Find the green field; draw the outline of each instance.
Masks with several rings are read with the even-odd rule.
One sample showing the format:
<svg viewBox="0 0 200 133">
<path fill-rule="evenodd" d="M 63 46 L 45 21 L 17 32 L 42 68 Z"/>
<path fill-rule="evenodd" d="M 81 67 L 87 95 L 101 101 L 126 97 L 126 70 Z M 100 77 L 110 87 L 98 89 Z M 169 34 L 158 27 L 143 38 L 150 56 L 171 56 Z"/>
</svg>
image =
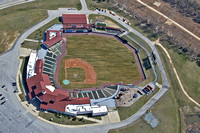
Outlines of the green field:
<svg viewBox="0 0 200 133">
<path fill-rule="evenodd" d="M 196 71 L 198 73 L 199 68 L 195 69 L 197 70 L 193 70 L 197 65 L 193 62 L 191 62 L 182 55 L 179 55 L 171 50 L 168 50 L 169 53 L 176 68 L 177 65 L 179 65 L 180 67 L 180 68 L 177 68 L 176 69 L 183 84 L 187 82 L 188 83 L 187 85 L 192 87 L 187 88 L 184 86 L 187 92 L 191 92 L 188 94 L 192 93 L 194 96 L 195 97 L 191 96 L 193 98 L 198 101 L 200 99 L 195 99 L 196 98 L 200 95 L 196 94 L 193 92 L 192 91 L 198 88 L 194 87 L 193 89 L 193 86 L 195 86 L 199 84 L 198 79 L 199 81 L 199 76 L 195 74 L 194 73 L 196 73 L 193 71 Z M 173 90 L 176 96 L 178 103 L 180 107 L 189 106 L 193 107 L 194 105 L 185 95 L 182 91 L 179 85 L 176 77 L 174 72 L 172 71 L 172 67 L 164 51 L 158 46 L 156 46 L 157 49 L 161 58 L 170 83 L 171 88 L 173 88 Z M 179 74 L 180 72 L 184 73 L 184 71 L 186 75 L 190 75 L 191 78 L 185 77 Z M 186 67 L 189 63 L 191 67 Z M 195 77 L 196 79 L 193 78 L 193 73 Z M 183 65 L 182 68 L 181 70 L 181 64 Z M 185 69 L 187 68 L 188 70 Z M 184 64 L 185 62 L 185 66 Z"/>
<path fill-rule="evenodd" d="M 189 61 L 188 57 L 186 55 L 175 53 L 172 49 L 168 49 L 168 51 L 172 59 L 178 74 L 182 83 L 184 87 L 184 88 L 189 95 L 191 97 L 199 103 L 200 103 L 200 67 L 194 62 Z"/>
<path fill-rule="evenodd" d="M 1 33 L 0 40 L 0 53 L 2 53 L 9 49 L 16 38 L 26 29 L 34 25 L 47 17 L 47 10 L 54 10 L 61 7 L 75 7 L 79 9 L 81 9 L 81 5 L 80 0 L 66 0 L 68 1 L 60 0 L 35 0 L 37 1 L 26 3 L 27 4 L 22 4 L 15 6 L 10 7 L 2 10 L 0 10 L 0 35 Z"/>
<path fill-rule="evenodd" d="M 62 59 L 59 72 L 58 80 L 61 86 L 68 89 L 82 88 L 93 87 L 97 87 L 101 85 L 103 83 L 115 83 L 122 82 L 126 84 L 130 83 L 134 83 L 136 81 L 140 78 L 140 74 L 136 63 L 131 63 L 136 61 L 135 60 L 132 51 L 115 39 L 97 36 L 92 36 L 85 35 L 81 36 L 67 36 L 67 56 Z M 94 67 L 95 70 L 97 74 L 97 83 L 92 85 L 78 84 L 71 84 L 67 86 L 63 84 L 63 82 L 65 75 L 64 70 L 65 64 L 65 60 L 72 58 L 79 58 L 87 62 Z"/>
</svg>

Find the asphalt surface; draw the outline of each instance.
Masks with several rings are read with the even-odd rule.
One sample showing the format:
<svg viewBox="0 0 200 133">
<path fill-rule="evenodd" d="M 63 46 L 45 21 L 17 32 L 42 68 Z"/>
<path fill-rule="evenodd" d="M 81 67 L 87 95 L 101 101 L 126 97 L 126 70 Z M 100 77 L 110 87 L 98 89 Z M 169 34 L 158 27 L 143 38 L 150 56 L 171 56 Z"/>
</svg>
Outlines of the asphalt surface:
<svg viewBox="0 0 200 133">
<path fill-rule="evenodd" d="M 11 3 L 20 1 L 22 0 L 0 0 L 0 6 L 2 6 L 7 4 L 11 4 Z"/>
<path fill-rule="evenodd" d="M 25 3 L 35 1 L 33 0 L 0 0 L 0 10 L 6 8 L 17 5 Z"/>
<path fill-rule="evenodd" d="M 162 76 L 163 82 L 163 88 L 159 92 L 154 95 L 152 99 L 148 102 L 137 112 L 129 118 L 118 123 L 102 125 L 92 126 L 72 128 L 53 125 L 42 121 L 34 117 L 28 112 L 24 109 L 18 100 L 13 92 L 16 87 L 12 86 L 12 82 L 16 82 L 16 76 L 19 63 L 17 59 L 19 55 L 19 51 L 20 45 L 23 41 L 25 39 L 33 32 L 37 29 L 41 27 L 55 18 L 64 13 L 72 13 L 95 14 L 100 14 L 96 11 L 89 11 L 86 5 L 85 0 L 81 0 L 82 6 L 82 10 L 78 11 L 72 10 L 62 9 L 55 11 L 48 11 L 49 17 L 32 27 L 23 32 L 11 49 L 4 54 L 0 56 L 0 69 L 1 67 L 0 76 L 0 93 L 4 95 L 8 101 L 2 105 L 0 105 L 0 132 L 6 132 L 8 133 L 13 132 L 17 133 L 30 132 L 41 132 L 39 133 L 46 132 L 52 133 L 54 132 L 58 133 L 62 132 L 85 133 L 104 133 L 108 132 L 111 128 L 118 128 L 130 124 L 138 119 L 166 92 L 170 85 L 168 80 L 158 53 L 156 49 L 147 38 L 123 22 L 118 20 L 118 16 L 114 16 L 104 13 L 100 13 L 103 15 L 109 16 L 140 37 L 148 43 L 150 47 L 154 50 L 154 54 L 156 54 L 157 60 L 158 65 Z M 5 85 L 5 87 L 1 88 L 2 85 Z"/>
</svg>

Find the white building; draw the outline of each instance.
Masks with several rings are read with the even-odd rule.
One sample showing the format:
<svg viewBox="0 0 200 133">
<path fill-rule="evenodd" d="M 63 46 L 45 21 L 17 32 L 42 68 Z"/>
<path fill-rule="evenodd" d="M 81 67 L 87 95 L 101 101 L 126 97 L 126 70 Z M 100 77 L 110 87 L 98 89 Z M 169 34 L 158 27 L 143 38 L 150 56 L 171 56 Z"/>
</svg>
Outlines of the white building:
<svg viewBox="0 0 200 133">
<path fill-rule="evenodd" d="M 26 77 L 27 79 L 35 75 L 36 75 L 35 70 L 36 60 L 37 62 L 38 57 L 36 52 L 31 52 L 28 63 L 27 67 L 27 71 L 26 75 L 27 73 Z"/>
<path fill-rule="evenodd" d="M 92 113 L 92 116 L 105 115 L 108 113 L 108 110 L 106 106 L 101 106 L 95 105 L 91 106 L 90 104 L 86 104 L 82 105 L 67 105 L 65 108 L 65 113 L 70 115 L 77 116 L 75 115 L 87 114 Z"/>
</svg>

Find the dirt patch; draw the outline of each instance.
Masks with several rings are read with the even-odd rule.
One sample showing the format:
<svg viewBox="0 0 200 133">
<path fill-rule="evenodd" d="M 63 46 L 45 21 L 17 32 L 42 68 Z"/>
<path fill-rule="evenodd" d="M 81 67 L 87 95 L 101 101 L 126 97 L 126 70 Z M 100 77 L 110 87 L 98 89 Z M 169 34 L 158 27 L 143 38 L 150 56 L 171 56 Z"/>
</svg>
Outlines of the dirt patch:
<svg viewBox="0 0 200 133">
<path fill-rule="evenodd" d="M 117 105 L 121 107 L 125 107 L 130 106 L 136 102 L 141 96 L 142 95 L 137 92 L 138 91 L 139 91 L 143 94 L 138 88 L 132 88 L 124 87 L 120 87 L 120 92 L 117 94 L 116 99 Z M 136 95 L 135 97 L 133 96 Z"/>
</svg>

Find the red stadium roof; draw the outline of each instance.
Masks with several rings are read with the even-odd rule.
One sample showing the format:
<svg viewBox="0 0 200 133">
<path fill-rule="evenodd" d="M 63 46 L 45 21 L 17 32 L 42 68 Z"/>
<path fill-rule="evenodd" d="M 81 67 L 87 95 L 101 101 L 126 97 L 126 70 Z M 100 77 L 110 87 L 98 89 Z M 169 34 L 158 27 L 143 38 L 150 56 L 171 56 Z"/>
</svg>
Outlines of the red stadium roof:
<svg viewBox="0 0 200 133">
<path fill-rule="evenodd" d="M 87 24 L 87 22 L 86 15 L 84 14 L 64 14 L 62 15 L 63 19 L 63 24 L 66 24 L 64 25 L 69 24 Z"/>
<path fill-rule="evenodd" d="M 43 69 L 42 70 L 43 63 L 42 59 L 38 59 L 36 63 L 35 72 L 37 74 L 42 73 Z"/>
<path fill-rule="evenodd" d="M 89 97 L 83 98 L 70 98 L 68 92 L 63 90 L 55 89 L 53 92 L 48 89 L 46 85 L 51 85 L 51 83 L 47 74 L 44 74 L 40 71 L 38 71 L 37 74 L 30 78 L 26 80 L 28 86 L 29 92 L 28 94 L 30 99 L 32 99 L 37 96 L 42 102 L 40 106 L 41 109 L 50 109 L 57 110 L 63 112 L 65 112 L 65 107 L 69 104 L 90 104 L 90 99 Z M 42 69 L 42 60 L 38 59 L 36 63 L 36 69 Z"/>
<path fill-rule="evenodd" d="M 59 42 L 63 39 L 62 38 L 60 35 L 60 31 L 52 30 L 48 30 L 46 33 L 46 41 L 43 43 L 47 45 L 47 47 L 50 47 Z M 50 34 L 51 32 L 55 32 L 56 34 L 56 36 L 50 39 Z"/>
</svg>

